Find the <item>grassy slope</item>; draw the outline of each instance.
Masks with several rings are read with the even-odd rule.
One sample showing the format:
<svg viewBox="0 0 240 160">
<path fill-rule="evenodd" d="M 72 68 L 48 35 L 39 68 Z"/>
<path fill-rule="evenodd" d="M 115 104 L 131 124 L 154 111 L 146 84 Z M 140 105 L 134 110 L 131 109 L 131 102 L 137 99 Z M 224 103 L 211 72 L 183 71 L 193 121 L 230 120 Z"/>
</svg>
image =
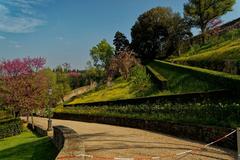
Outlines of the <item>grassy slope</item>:
<svg viewBox="0 0 240 160">
<path fill-rule="evenodd" d="M 17 136 L 10 137 L 2 140 L 0 140 L 0 159 L 3 160 L 54 160 L 56 156 L 57 151 L 54 146 L 50 141 L 51 140 L 47 137 L 42 137 L 40 138 L 35 135 L 31 132 L 27 130 L 26 129 L 23 133 Z"/>
<path fill-rule="evenodd" d="M 185 72 L 181 70 L 176 70 L 171 68 L 165 67 L 167 66 L 162 65 L 156 61 L 154 61 L 149 64 L 154 70 L 155 70 L 165 77 L 168 81 L 168 85 L 170 92 L 175 93 L 182 93 L 191 92 L 206 91 L 219 89 L 223 89 L 217 85 L 210 82 L 201 80 L 190 73 L 189 72 Z"/>
<path fill-rule="evenodd" d="M 201 80 L 195 77 L 190 73 L 187 73 L 179 70 L 175 70 L 173 69 L 160 66 L 157 62 L 153 62 L 149 64 L 151 67 L 157 71 L 162 75 L 168 80 L 168 84 L 169 90 L 159 91 L 161 90 L 155 90 L 155 91 L 148 94 L 145 96 L 166 95 L 178 93 L 187 93 L 192 92 L 207 91 L 211 90 L 222 89 L 222 88 L 210 82 Z M 93 91 L 91 91 L 87 93 L 76 98 L 71 102 L 69 104 L 85 103 L 92 102 L 105 101 L 112 100 L 125 99 L 139 97 L 137 91 L 132 90 L 131 87 L 131 82 L 119 78 L 113 82 L 111 87 L 106 87 L 108 86 L 104 85 Z"/>
<path fill-rule="evenodd" d="M 82 103 L 98 101 L 104 101 L 111 100 L 124 99 L 131 98 L 135 97 L 135 93 L 130 91 L 130 82 L 121 79 L 117 79 L 112 83 L 111 87 L 106 87 L 108 86 L 104 85 L 95 90 L 89 92 L 77 98 L 69 104 Z"/>
<path fill-rule="evenodd" d="M 112 82 L 112 84 L 109 88 L 105 85 L 100 86 L 100 87 L 95 90 L 91 91 L 76 98 L 71 102 L 68 104 L 86 103 L 90 102 L 107 101 L 112 100 L 127 99 L 132 98 L 141 97 L 137 91 L 132 88 L 132 82 L 130 81 L 124 80 L 120 77 Z M 168 91 L 159 91 L 155 89 L 152 90 L 155 90 L 150 93 L 146 93 L 145 96 L 162 95 L 172 94 Z"/>
<path fill-rule="evenodd" d="M 240 60 L 240 39 L 235 39 L 237 40 L 229 40 L 216 45 L 211 46 L 207 45 L 203 46 L 199 49 L 195 55 L 191 55 L 191 51 L 188 52 L 184 54 L 180 57 L 172 59 L 171 61 L 212 61 L 232 60 Z"/>
</svg>

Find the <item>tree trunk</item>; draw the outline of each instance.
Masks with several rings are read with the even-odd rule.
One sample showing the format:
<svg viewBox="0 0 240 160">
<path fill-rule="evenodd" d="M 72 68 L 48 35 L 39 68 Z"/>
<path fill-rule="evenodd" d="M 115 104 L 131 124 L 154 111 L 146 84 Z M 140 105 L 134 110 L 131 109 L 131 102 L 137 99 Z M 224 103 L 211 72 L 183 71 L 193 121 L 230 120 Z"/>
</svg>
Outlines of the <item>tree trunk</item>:
<svg viewBox="0 0 240 160">
<path fill-rule="evenodd" d="M 31 113 L 32 126 L 33 131 L 35 128 L 34 124 L 33 113 Z"/>
<path fill-rule="evenodd" d="M 206 28 L 203 24 L 201 27 L 202 36 L 201 34 L 202 44 L 205 44 L 206 35 L 205 28 Z"/>
<path fill-rule="evenodd" d="M 27 123 L 29 123 L 29 112 L 27 112 Z"/>
</svg>

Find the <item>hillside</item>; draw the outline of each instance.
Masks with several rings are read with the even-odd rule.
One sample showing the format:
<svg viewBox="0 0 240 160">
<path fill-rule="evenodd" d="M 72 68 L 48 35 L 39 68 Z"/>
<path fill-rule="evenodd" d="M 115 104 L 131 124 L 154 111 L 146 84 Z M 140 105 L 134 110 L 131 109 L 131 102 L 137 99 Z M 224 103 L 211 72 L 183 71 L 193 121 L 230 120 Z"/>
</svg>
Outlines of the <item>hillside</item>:
<svg viewBox="0 0 240 160">
<path fill-rule="evenodd" d="M 157 61 L 153 61 L 148 65 L 152 68 L 157 72 L 164 76 L 168 81 L 168 86 L 165 90 L 161 90 L 156 87 L 156 82 L 151 86 L 153 87 L 149 89 L 150 91 L 144 94 L 139 94 L 139 91 L 135 88 L 133 88 L 133 81 L 127 81 L 120 77 L 113 81 L 111 86 L 103 85 L 100 86 L 94 90 L 88 92 L 73 99 L 69 104 L 73 104 L 93 102 L 104 101 L 114 100 L 125 99 L 140 97 L 152 96 L 161 95 L 167 95 L 183 93 L 200 92 L 209 91 L 213 90 L 224 89 L 224 88 L 220 86 L 206 80 L 203 80 L 198 77 L 194 75 L 194 73 L 184 71 L 180 69 L 179 70 L 169 67 L 163 66 L 159 63 Z"/>
<path fill-rule="evenodd" d="M 230 36 L 224 37 L 226 38 L 221 37 L 220 36 L 218 40 L 211 39 L 207 44 L 201 46 L 197 45 L 193 46 L 189 51 L 183 54 L 179 57 L 176 57 L 169 59 L 169 61 L 180 64 L 184 64 L 188 65 L 201 67 L 219 71 L 230 72 L 228 73 L 238 74 L 240 71 L 240 30 L 236 30 L 238 31 L 234 31 L 234 38 L 229 38 Z"/>
</svg>

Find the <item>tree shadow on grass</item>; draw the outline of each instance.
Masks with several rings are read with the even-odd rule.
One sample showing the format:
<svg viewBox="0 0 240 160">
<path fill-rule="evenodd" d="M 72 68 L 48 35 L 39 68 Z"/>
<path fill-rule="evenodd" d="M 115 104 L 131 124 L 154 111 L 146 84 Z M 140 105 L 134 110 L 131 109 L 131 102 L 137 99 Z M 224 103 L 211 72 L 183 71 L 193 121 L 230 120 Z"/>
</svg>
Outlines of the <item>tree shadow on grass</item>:
<svg viewBox="0 0 240 160">
<path fill-rule="evenodd" d="M 10 148 L 0 151 L 0 159 L 3 160 L 54 160 L 56 157 L 58 153 L 57 149 L 56 148 L 48 137 L 43 137 L 45 138 L 40 138 L 39 140 L 32 142 L 19 145 L 15 147 Z"/>
</svg>

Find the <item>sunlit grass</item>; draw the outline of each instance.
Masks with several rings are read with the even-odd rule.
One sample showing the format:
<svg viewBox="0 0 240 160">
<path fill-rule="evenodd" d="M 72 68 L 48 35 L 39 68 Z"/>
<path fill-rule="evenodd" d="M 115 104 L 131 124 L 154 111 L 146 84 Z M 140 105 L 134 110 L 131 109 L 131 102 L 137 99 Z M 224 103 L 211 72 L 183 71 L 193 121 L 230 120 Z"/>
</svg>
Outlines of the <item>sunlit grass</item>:
<svg viewBox="0 0 240 160">
<path fill-rule="evenodd" d="M 88 93 L 81 96 L 72 101 L 70 104 L 81 103 L 93 102 L 102 101 L 114 100 L 123 99 L 134 98 L 135 96 L 135 92 L 131 90 L 131 82 L 123 79 L 122 78 L 118 78 L 118 79 L 112 82 L 111 86 L 103 85 L 95 90 L 93 91 L 88 92 Z"/>
<path fill-rule="evenodd" d="M 149 67 L 150 65 L 154 70 L 158 72 L 165 77 L 168 81 L 168 89 L 169 89 L 171 93 L 182 93 L 197 92 L 215 90 L 223 88 L 209 81 L 200 79 L 192 73 L 185 71 L 180 69 L 182 68 L 177 69 L 169 67 L 168 67 L 165 65 L 156 61 L 152 61 L 154 62 L 149 63 Z"/>
<path fill-rule="evenodd" d="M 29 130 L 25 129 L 20 135 L 7 138 L 0 140 L 0 159 L 3 160 L 54 160 L 56 156 L 57 152 L 57 150 L 48 137 L 39 137 L 35 135 L 31 132 Z"/>
<path fill-rule="evenodd" d="M 229 40 L 219 44 L 206 49 L 204 47 L 198 51 L 196 55 L 190 55 L 189 52 L 188 52 L 184 54 L 180 57 L 173 59 L 172 61 L 212 61 L 232 60 L 240 60 L 240 39 L 236 39 L 238 40 Z"/>
</svg>

